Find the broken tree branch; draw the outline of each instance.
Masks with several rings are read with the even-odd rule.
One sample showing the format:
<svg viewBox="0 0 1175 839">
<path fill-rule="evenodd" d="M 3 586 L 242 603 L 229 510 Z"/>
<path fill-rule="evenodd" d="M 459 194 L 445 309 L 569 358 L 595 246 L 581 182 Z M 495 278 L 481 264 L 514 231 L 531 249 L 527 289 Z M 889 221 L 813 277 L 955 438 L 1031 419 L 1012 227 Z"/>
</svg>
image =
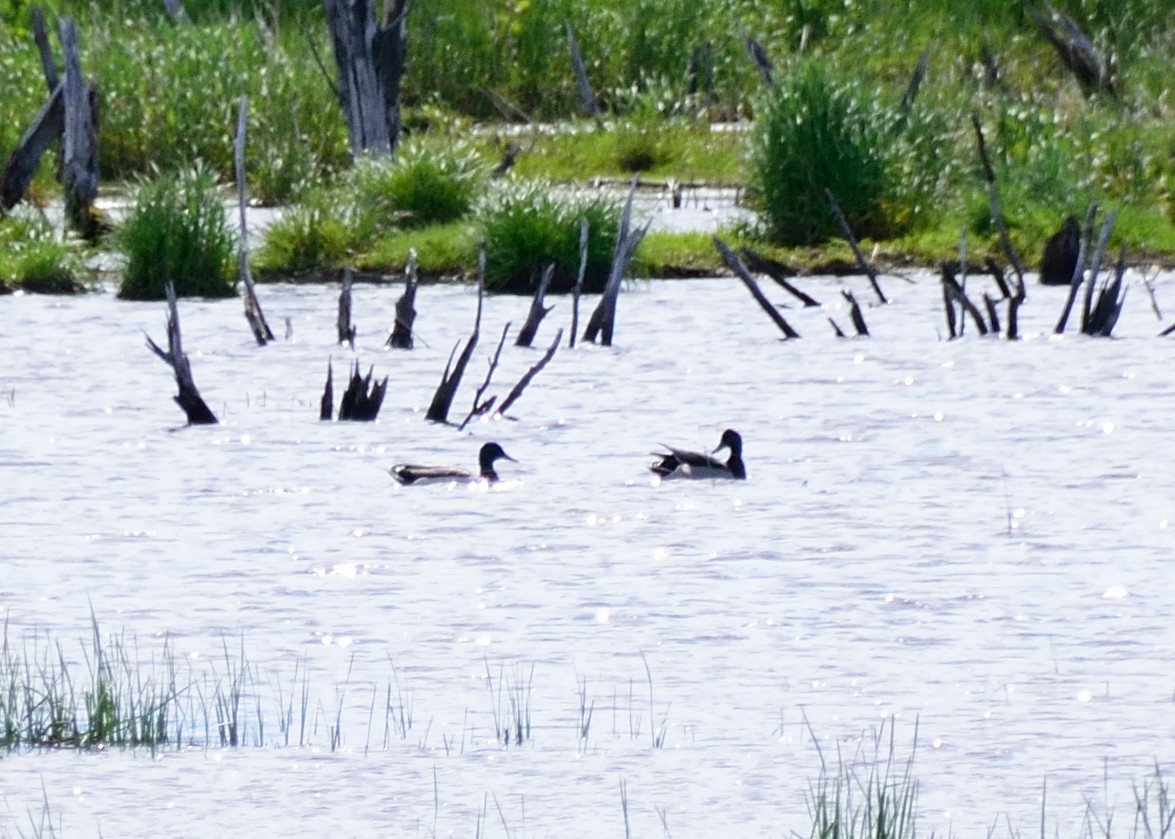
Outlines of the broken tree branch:
<svg viewBox="0 0 1175 839">
<path fill-rule="evenodd" d="M 756 301 L 775 323 L 783 333 L 786 339 L 800 338 L 799 333 L 794 330 L 760 290 L 758 285 L 741 259 L 716 235 L 711 238 L 725 263 L 740 279 L 748 289 Z"/>
<path fill-rule="evenodd" d="M 146 334 L 147 346 L 161 359 L 171 367 L 175 376 L 179 392 L 174 399 L 184 411 L 190 425 L 217 424 L 218 420 L 201 397 L 194 382 L 189 361 L 183 350 L 177 302 L 173 283 L 168 279 L 165 288 L 169 311 L 167 324 L 168 342 L 168 351 L 164 351 Z"/>
</svg>

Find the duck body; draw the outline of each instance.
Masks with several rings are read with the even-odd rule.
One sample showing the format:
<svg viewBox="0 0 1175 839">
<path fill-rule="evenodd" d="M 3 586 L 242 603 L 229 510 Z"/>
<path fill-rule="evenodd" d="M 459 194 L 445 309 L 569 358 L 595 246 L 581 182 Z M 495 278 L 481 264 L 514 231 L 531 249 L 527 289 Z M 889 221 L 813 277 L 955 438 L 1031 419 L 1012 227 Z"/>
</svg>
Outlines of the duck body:
<svg viewBox="0 0 1175 839">
<path fill-rule="evenodd" d="M 492 485 L 500 480 L 495 468 L 496 461 L 503 459 L 515 462 L 496 442 L 483 444 L 479 453 L 479 474 L 461 468 L 412 464 L 401 464 L 392 467 L 389 472 L 394 479 L 402 485 L 468 483 L 482 481 Z"/>
<path fill-rule="evenodd" d="M 666 452 L 653 453 L 658 459 L 648 468 L 663 480 L 673 478 L 702 479 L 746 479 L 745 465 L 742 459 L 742 438 L 737 432 L 729 428 L 723 432 L 719 445 L 714 449 L 715 453 L 725 448 L 731 453 L 725 462 L 716 458 L 712 454 L 702 453 L 665 446 Z"/>
</svg>

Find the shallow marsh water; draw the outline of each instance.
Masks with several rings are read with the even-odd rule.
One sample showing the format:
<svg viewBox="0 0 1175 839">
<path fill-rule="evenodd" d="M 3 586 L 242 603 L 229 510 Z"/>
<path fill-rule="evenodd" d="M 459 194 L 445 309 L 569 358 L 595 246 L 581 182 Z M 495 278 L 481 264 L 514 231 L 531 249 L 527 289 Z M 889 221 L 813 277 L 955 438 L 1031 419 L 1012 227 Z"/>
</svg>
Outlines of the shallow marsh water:
<svg viewBox="0 0 1175 839">
<path fill-rule="evenodd" d="M 263 708 L 266 744 L 230 750 L 197 744 L 179 751 L 15 754 L 2 758 L 4 831 L 12 836 L 46 800 L 65 836 L 624 836 L 623 782 L 632 836 L 806 836 L 806 793 L 824 757 L 852 759 L 883 721 L 895 721 L 899 760 L 916 744 L 921 831 L 981 837 L 995 820 L 1034 834 L 1047 778 L 1049 824 L 1074 835 L 1087 797 L 1129 818 L 1132 785 L 1171 755 L 1175 602 L 1168 566 L 1175 547 L 1174 345 L 1134 287 L 1113 341 L 1049 336 L 1065 292 L 1033 287 L 1021 318 L 1026 341 L 945 340 L 938 282 L 884 280 L 894 303 L 865 310 L 873 338 L 835 340 L 826 315 L 849 327 L 844 308 L 788 312 L 803 339 L 785 343 L 736 280 L 634 283 L 620 299 L 615 348 L 563 347 L 513 410 L 518 421 L 476 422 L 461 433 L 422 419 L 451 347 L 469 332 L 476 296 L 454 285 L 421 288 L 415 352 L 382 349 L 400 287 L 356 287 L 357 354 L 335 346 L 336 287 L 262 286 L 262 303 L 277 333 L 289 317 L 293 336 L 262 349 L 254 346 L 237 301 L 180 301 L 184 337 L 196 380 L 222 425 L 182 429 L 170 371 L 144 347 L 143 330 L 163 340 L 165 306 L 117 301 L 110 295 L 0 298 L 0 453 L 1 605 L 13 643 L 48 634 L 79 659 L 93 612 L 104 629 L 132 636 L 145 663 L 169 646 L 196 678 L 223 671 L 223 644 L 244 649 L 258 676 L 246 705 Z M 659 442 L 708 449 L 728 425 L 743 432 L 750 481 L 652 484 L 645 468 Z M 479 444 L 493 438 L 521 463 L 501 465 L 507 484 L 493 492 L 393 485 L 385 469 L 404 460 L 474 466 Z M 318 402 L 330 357 L 337 389 L 353 356 L 390 382 L 379 423 L 318 423 Z M 505 321 L 522 324 L 528 300 L 487 297 L 481 343 L 451 416 L 463 417 Z M 559 299 L 531 351 L 506 346 L 492 392 L 504 393 L 569 319 L 570 300 Z M 308 672 L 310 746 L 285 746 L 276 719 Z M 531 738 L 508 746 L 494 739 L 494 712 L 510 713 L 509 697 L 530 711 Z M 386 688 L 400 686 L 414 718 L 405 738 L 384 737 Z M 860 279 L 802 282 L 827 302 L 843 284 L 869 299 Z M 1159 301 L 1175 301 L 1175 276 L 1160 277 Z M 588 737 L 580 739 L 581 699 L 593 708 Z M 332 752 L 328 728 L 339 720 L 343 745 Z"/>
</svg>

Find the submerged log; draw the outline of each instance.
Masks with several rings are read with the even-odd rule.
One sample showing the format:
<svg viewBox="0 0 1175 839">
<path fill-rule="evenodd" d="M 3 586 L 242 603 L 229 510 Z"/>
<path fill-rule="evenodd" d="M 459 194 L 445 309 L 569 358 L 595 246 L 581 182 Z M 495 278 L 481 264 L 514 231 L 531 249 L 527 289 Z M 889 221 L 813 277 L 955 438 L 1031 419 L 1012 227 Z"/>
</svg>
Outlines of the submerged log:
<svg viewBox="0 0 1175 839">
<path fill-rule="evenodd" d="M 563 330 L 560 328 L 551 344 L 540 360 L 533 365 L 520 379 L 500 404 L 496 414 L 503 415 L 522 395 L 524 390 L 541 370 L 548 364 L 555 354 L 562 340 Z"/>
<path fill-rule="evenodd" d="M 324 0 L 337 69 L 337 92 L 347 121 L 352 155 L 356 157 L 364 153 L 378 156 L 394 154 L 399 142 L 401 126 L 400 95 L 406 49 L 406 19 L 411 7 L 411 0 L 387 0 L 383 22 L 377 26 L 375 15 L 375 0 Z"/>
<path fill-rule="evenodd" d="M 86 240 L 95 240 L 100 233 L 99 217 L 93 207 L 98 189 L 98 119 L 96 86 L 83 80 L 76 29 L 71 19 L 64 18 L 59 21 L 59 36 L 64 54 L 65 76 L 63 88 L 64 119 L 63 138 L 63 174 L 66 218 L 71 226 Z"/>
<path fill-rule="evenodd" d="M 832 212 L 862 271 L 868 278 L 872 288 L 880 303 L 884 305 L 889 303 L 878 282 L 876 269 L 865 257 L 851 229 L 832 192 L 826 188 L 825 193 L 829 200 Z"/>
<path fill-rule="evenodd" d="M 797 272 L 780 262 L 761 255 L 750 247 L 742 246 L 739 251 L 745 265 L 753 272 L 765 274 L 792 295 L 802 302 L 805 307 L 819 307 L 820 303 L 788 281 L 788 277 L 796 276 Z"/>
<path fill-rule="evenodd" d="M 146 339 L 149 348 L 161 359 L 171 367 L 175 376 L 179 392 L 174 399 L 185 412 L 189 424 L 195 425 L 208 424 L 217 424 L 218 420 L 201 397 L 194 382 L 189 361 L 182 347 L 182 341 L 176 296 L 173 283 L 168 279 L 165 288 L 169 311 L 167 324 L 168 342 L 168 351 L 163 351 L 147 334 Z"/>
<path fill-rule="evenodd" d="M 723 261 L 740 279 L 748 289 L 756 301 L 783 333 L 786 339 L 800 338 L 799 333 L 794 330 L 762 292 L 750 272 L 740 258 L 716 234 L 712 240 L 720 254 Z"/>
<path fill-rule="evenodd" d="M 651 219 L 642 227 L 635 230 L 631 228 L 632 206 L 639 178 L 634 176 L 620 222 L 613 259 L 608 279 L 601 298 L 589 321 L 583 337 L 587 341 L 595 342 L 598 336 L 602 346 L 612 346 L 617 301 L 624 275 L 635 251 L 647 232 Z"/>
<path fill-rule="evenodd" d="M 453 357 L 460 342 L 455 345 L 426 415 L 427 420 L 446 424 L 453 399 L 467 365 L 478 342 L 484 293 L 485 267 L 486 259 L 484 239 L 479 249 L 478 264 L 478 293 L 476 315 L 473 330 L 454 367 Z"/>
<path fill-rule="evenodd" d="M 530 347 L 533 341 L 542 320 L 554 307 L 545 307 L 544 302 L 545 294 L 554 276 L 555 264 L 550 262 L 544 269 L 541 279 L 537 287 L 526 319 L 515 341 L 515 345 L 521 347 Z"/>
<path fill-rule="evenodd" d="M 338 343 L 354 348 L 357 331 L 352 319 L 352 306 L 353 274 L 350 266 L 345 266 L 343 271 L 336 324 Z"/>
<path fill-rule="evenodd" d="M 412 349 L 414 346 L 413 329 L 416 312 L 414 306 L 417 289 L 417 256 L 415 248 L 411 248 L 405 270 L 406 278 L 405 290 L 396 303 L 395 312 L 395 322 L 391 333 L 385 345 L 399 349 Z"/>
<path fill-rule="evenodd" d="M 1041 259 L 1039 281 L 1045 285 L 1067 285 L 1071 283 L 1080 250 L 1081 240 L 1081 230 L 1075 215 L 1069 214 L 1064 220 L 1061 226 L 1046 242 Z"/>
<path fill-rule="evenodd" d="M 237 184 L 240 221 L 239 252 L 239 274 L 244 290 L 244 314 L 258 345 L 263 346 L 275 338 L 266 320 L 257 295 L 249 265 L 248 229 L 247 222 L 247 187 L 245 173 L 245 149 L 248 107 L 247 96 L 241 96 L 239 103 L 237 134 L 234 143 L 234 161 Z"/>
</svg>

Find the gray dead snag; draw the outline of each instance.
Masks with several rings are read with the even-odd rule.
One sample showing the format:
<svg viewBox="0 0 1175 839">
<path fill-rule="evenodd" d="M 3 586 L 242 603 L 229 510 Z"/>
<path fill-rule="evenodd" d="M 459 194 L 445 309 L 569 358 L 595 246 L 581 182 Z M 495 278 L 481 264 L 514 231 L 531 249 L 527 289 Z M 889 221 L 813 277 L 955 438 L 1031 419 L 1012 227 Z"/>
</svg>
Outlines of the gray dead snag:
<svg viewBox="0 0 1175 839">
<path fill-rule="evenodd" d="M 555 354 L 562 340 L 563 332 L 561 327 L 557 332 L 555 338 L 540 360 L 533 365 L 520 379 L 501 403 L 496 413 L 504 416 L 506 412 L 522 395 L 524 390 L 537 375 L 551 360 Z"/>
<path fill-rule="evenodd" d="M 41 157 L 52 142 L 61 136 L 64 126 L 63 88 L 58 85 L 31 125 L 25 132 L 6 164 L 0 184 L 0 210 L 6 212 L 21 201 L 38 168 Z"/>
<path fill-rule="evenodd" d="M 595 119 L 599 120 L 599 109 L 575 35 L 569 21 L 565 20 L 565 29 L 568 46 L 582 104 L 587 115 Z"/>
<path fill-rule="evenodd" d="M 587 265 L 590 223 L 585 216 L 581 219 L 580 232 L 580 259 L 576 282 L 573 288 L 573 296 L 572 317 L 569 340 L 569 346 L 573 349 L 575 345 L 575 339 L 578 329 L 579 301 L 582 291 Z"/>
<path fill-rule="evenodd" d="M 899 107 L 900 112 L 904 118 L 909 112 L 912 107 L 927 72 L 930 54 L 929 49 L 925 49 L 921 54 L 907 86 Z"/>
<path fill-rule="evenodd" d="M 1095 334 L 1092 324 L 1092 311 L 1094 287 L 1097 283 L 1100 272 L 1101 264 L 1112 228 L 1116 219 L 1116 211 L 1110 211 L 1102 225 L 1097 244 L 1090 267 L 1083 303 L 1081 326 L 1082 333 L 1089 335 Z"/>
<path fill-rule="evenodd" d="M 473 330 L 454 367 L 453 357 L 460 342 L 455 345 L 426 415 L 426 419 L 440 423 L 446 423 L 453 399 L 479 338 L 484 290 L 485 268 L 485 244 L 483 240 L 479 249 L 478 266 L 478 295 L 475 322 Z"/>
<path fill-rule="evenodd" d="M 99 220 L 93 205 L 98 189 L 98 159 L 97 155 L 98 129 L 96 87 L 83 81 L 76 29 L 71 19 L 64 18 L 59 21 L 59 37 L 64 53 L 65 79 L 63 89 L 64 119 L 63 148 L 63 173 L 66 216 L 70 224 L 84 239 L 93 240 L 99 235 Z"/>
<path fill-rule="evenodd" d="M 244 315 L 259 346 L 263 346 L 275 338 L 266 320 L 256 292 L 249 264 L 248 230 L 247 221 L 247 186 L 245 174 L 245 151 L 248 105 L 247 96 L 241 96 L 239 104 L 237 132 L 234 144 L 235 175 L 237 183 L 240 220 L 239 253 L 239 275 L 244 287 Z"/>
<path fill-rule="evenodd" d="M 637 248 L 647 232 L 651 219 L 642 227 L 634 230 L 630 227 L 633 202 L 639 177 L 634 177 L 620 222 L 610 273 L 601 298 L 590 318 L 583 337 L 585 341 L 595 342 L 598 336 L 602 346 L 612 346 L 617 302 L 624 274 Z"/>
<path fill-rule="evenodd" d="M 554 275 L 555 263 L 550 263 L 544 268 L 541 280 L 537 287 L 526 319 L 515 342 L 515 346 L 524 347 L 532 346 L 535 335 L 543 319 L 554 307 L 546 307 L 544 298 Z"/>
<path fill-rule="evenodd" d="M 1097 204 L 1092 202 L 1087 211 L 1084 235 L 1080 237 L 1077 258 L 1074 264 L 1069 284 L 1069 292 L 1060 316 L 1054 328 L 1054 334 L 1058 335 L 1063 334 L 1077 295 L 1083 282 L 1088 245 L 1092 238 L 1092 233 L 1097 211 Z"/>
<path fill-rule="evenodd" d="M 380 382 L 373 382 L 373 367 L 369 367 L 369 372 L 365 377 L 360 375 L 359 362 L 356 360 L 346 389 L 340 401 L 338 416 L 338 421 L 373 421 L 377 419 L 386 391 L 388 378 L 386 375 Z"/>
<path fill-rule="evenodd" d="M 862 311 L 855 297 L 849 289 L 842 289 L 842 295 L 846 301 L 850 304 L 850 317 L 856 333 L 858 337 L 869 337 L 869 332 L 863 316 Z"/>
<path fill-rule="evenodd" d="M 336 61 L 338 94 L 347 120 L 352 155 L 356 157 L 364 153 L 378 156 L 394 154 L 398 144 L 401 125 L 400 94 L 406 51 L 406 20 L 412 0 L 388 0 L 383 23 L 378 26 L 375 19 L 375 0 L 323 0 Z"/>
<path fill-rule="evenodd" d="M 410 349 L 414 348 L 413 328 L 416 312 L 414 306 L 418 282 L 417 255 L 415 249 L 411 247 L 405 271 L 406 277 L 406 283 L 404 292 L 398 300 L 395 309 L 395 320 L 392 331 L 385 345 L 393 348 L 404 349 Z"/>
<path fill-rule="evenodd" d="M 819 307 L 820 303 L 788 281 L 788 276 L 796 276 L 796 272 L 783 263 L 763 256 L 751 248 L 745 246 L 740 248 L 739 252 L 746 265 L 753 272 L 765 274 L 792 295 L 802 302 L 805 307 Z"/>
<path fill-rule="evenodd" d="M 483 401 L 483 397 L 490 384 L 494 373 L 498 365 L 499 360 L 511 323 L 507 322 L 504 327 L 497 347 L 489 363 L 486 375 L 482 383 L 475 392 L 472 408 L 468 414 L 458 427 L 458 431 L 463 430 L 470 421 L 476 416 L 481 416 L 488 412 L 492 409 L 497 397 L 493 396 Z"/>
<path fill-rule="evenodd" d="M 862 271 L 868 278 L 872 288 L 880 303 L 884 305 L 889 303 L 878 282 L 878 274 L 875 268 L 865 257 L 859 246 L 858 242 L 831 191 L 826 188 L 825 192 L 830 202 L 831 210 Z"/>
<path fill-rule="evenodd" d="M 184 411 L 190 425 L 217 424 L 218 420 L 201 397 L 193 379 L 189 361 L 183 350 L 176 297 L 173 283 L 169 280 L 165 286 L 169 311 L 167 324 L 168 350 L 164 351 L 153 341 L 149 335 L 145 336 L 149 347 L 155 354 L 173 369 L 179 392 L 174 399 Z"/>
<path fill-rule="evenodd" d="M 845 338 L 847 337 L 843 331 L 833 318 L 830 315 L 827 319 L 829 323 L 832 327 L 837 338 Z"/>
<path fill-rule="evenodd" d="M 345 266 L 343 271 L 336 324 L 337 330 L 338 342 L 353 348 L 357 331 L 352 321 L 352 301 L 353 275 L 350 266 Z"/>
<path fill-rule="evenodd" d="M 724 262 L 740 279 L 748 289 L 755 300 L 781 330 L 786 339 L 800 338 L 799 333 L 794 330 L 762 292 L 744 263 L 716 234 L 712 239 Z M 834 325 L 838 333 L 840 329 Z"/>
<path fill-rule="evenodd" d="M 978 151 L 983 169 L 991 216 L 997 228 L 1002 248 L 1016 275 L 1017 287 L 1012 296 L 1020 299 L 1021 303 L 1026 297 L 1026 285 L 1023 265 L 1011 242 L 1000 205 L 994 170 L 990 161 L 981 125 L 977 116 L 972 113 L 972 124 L 977 140 Z"/>
<path fill-rule="evenodd" d="M 324 389 L 323 395 L 320 401 L 320 421 L 329 421 L 333 419 L 333 363 L 328 359 L 328 374 Z"/>
<path fill-rule="evenodd" d="M 948 305 L 948 326 L 955 325 L 957 329 L 952 328 L 952 337 L 960 337 L 962 333 L 961 322 L 953 317 L 953 305 L 957 304 L 961 310 L 971 317 L 981 335 L 986 335 L 989 330 L 980 311 L 970 300 L 948 265 L 944 263 L 941 267 L 941 274 L 944 291 L 944 300 Z"/>
<path fill-rule="evenodd" d="M 1066 285 L 1070 283 L 1077 260 L 1081 242 L 1081 229 L 1075 216 L 1069 213 L 1064 220 L 1061 226 L 1046 242 L 1041 258 L 1039 274 L 1039 282 L 1044 285 Z"/>
<path fill-rule="evenodd" d="M 773 77 L 774 65 L 761 43 L 746 32 L 740 24 L 739 29 L 748 53 L 754 63 L 764 85 L 770 87 L 773 83 Z"/>
<path fill-rule="evenodd" d="M 1115 95 L 1115 61 L 1102 56 L 1094 46 L 1091 40 L 1072 18 L 1056 9 L 1046 0 L 1042 0 L 1039 6 L 1026 2 L 1025 7 L 1043 37 L 1050 42 L 1063 62 L 1075 76 L 1085 95 L 1089 96 L 1102 92 Z"/>
<path fill-rule="evenodd" d="M 30 19 L 36 44 L 41 62 L 48 94 L 52 95 L 56 89 L 60 81 L 55 59 L 50 44 L 42 10 L 35 6 L 30 9 Z"/>
<path fill-rule="evenodd" d="M 187 25 L 191 23 L 181 0 L 161 0 L 172 22 L 178 25 Z"/>
<path fill-rule="evenodd" d="M 992 333 L 998 335 L 1001 329 L 998 311 L 996 307 L 997 302 L 986 290 L 983 295 L 984 305 L 988 316 L 989 328 Z"/>
<path fill-rule="evenodd" d="M 1096 337 L 1111 337 L 1112 331 L 1118 320 L 1126 295 L 1126 288 L 1124 284 L 1124 277 L 1126 269 L 1125 250 L 1124 245 L 1120 250 L 1119 258 L 1115 268 L 1114 278 L 1103 284 L 1099 292 L 1098 299 L 1091 315 L 1086 334 Z"/>
</svg>

